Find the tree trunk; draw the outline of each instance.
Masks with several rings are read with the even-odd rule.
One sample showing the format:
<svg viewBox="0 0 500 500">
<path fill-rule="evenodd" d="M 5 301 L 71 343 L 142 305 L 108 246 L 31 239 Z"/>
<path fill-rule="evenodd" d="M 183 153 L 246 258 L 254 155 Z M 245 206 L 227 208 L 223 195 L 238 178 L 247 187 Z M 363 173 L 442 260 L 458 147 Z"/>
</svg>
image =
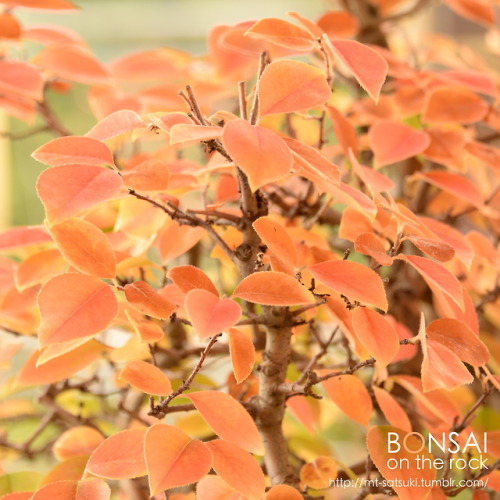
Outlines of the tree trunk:
<svg viewBox="0 0 500 500">
<path fill-rule="evenodd" d="M 288 450 L 282 426 L 286 405 L 286 397 L 279 387 L 285 382 L 287 369 L 290 360 L 292 331 L 288 319 L 288 308 L 280 307 L 268 307 L 266 311 L 269 325 L 266 329 L 266 344 L 260 371 L 260 389 L 257 404 L 257 417 L 256 422 L 264 443 L 266 452 L 264 459 L 267 471 L 273 485 L 285 483 L 294 485 L 298 485 L 298 480 L 293 472 L 289 462 Z"/>
</svg>

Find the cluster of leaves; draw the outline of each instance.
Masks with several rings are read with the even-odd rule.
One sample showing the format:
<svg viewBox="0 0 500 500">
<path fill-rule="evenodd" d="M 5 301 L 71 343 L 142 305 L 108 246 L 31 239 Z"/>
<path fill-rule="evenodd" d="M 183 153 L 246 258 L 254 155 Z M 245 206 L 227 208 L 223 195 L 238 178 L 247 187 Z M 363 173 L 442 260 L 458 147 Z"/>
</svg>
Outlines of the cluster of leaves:
<svg viewBox="0 0 500 500">
<path fill-rule="evenodd" d="M 329 11 L 315 22 L 290 12 L 290 20 L 272 18 L 213 28 L 209 36 L 206 58 L 164 48 L 129 55 L 107 64 L 99 62 L 79 35 L 55 26 L 22 27 L 15 16 L 18 7 L 72 9 L 69 0 L 10 0 L 1 15 L 0 106 L 15 118 L 30 123 L 37 118 L 58 137 L 36 149 L 32 157 L 47 166 L 37 181 L 37 190 L 46 212 L 43 226 L 14 228 L 0 235 L 0 294 L 1 358 L 4 369 L 30 351 L 15 377 L 4 381 L 0 414 L 3 474 L 0 478 L 1 500 L 168 498 L 178 500 L 293 500 L 320 494 L 336 499 L 344 491 L 329 484 L 332 479 L 488 478 L 488 487 L 500 492 L 500 418 L 493 405 L 500 385 L 499 297 L 500 293 L 498 235 L 500 227 L 498 75 L 475 52 L 440 36 L 413 46 L 395 25 L 430 4 L 424 0 L 345 0 L 343 10 Z M 476 469 L 419 470 L 411 452 L 388 453 L 388 433 L 406 437 L 410 432 L 456 433 L 462 446 L 471 433 L 487 433 L 488 468 Z M 70 91 L 74 83 L 89 85 L 88 102 L 98 123 L 83 136 L 72 136 L 49 106 L 47 95 Z M 373 483 L 352 494 L 358 498 L 440 499 L 459 495 L 464 488 L 394 482 L 394 488 Z M 491 29 L 494 20 L 494 0 L 444 0 L 458 14 Z M 38 458 L 49 452 L 58 461 L 48 473 L 16 471 L 17 458 Z M 23 61 L 23 42 L 35 41 L 41 49 L 29 62 Z M 490 52 L 500 54 L 499 35 L 492 29 L 485 35 Z M 409 458 L 410 470 L 386 467 L 392 457 Z M 338 425 L 350 431 L 348 453 L 339 438 Z M 486 493 L 477 488 L 473 499 L 484 500 Z"/>
</svg>

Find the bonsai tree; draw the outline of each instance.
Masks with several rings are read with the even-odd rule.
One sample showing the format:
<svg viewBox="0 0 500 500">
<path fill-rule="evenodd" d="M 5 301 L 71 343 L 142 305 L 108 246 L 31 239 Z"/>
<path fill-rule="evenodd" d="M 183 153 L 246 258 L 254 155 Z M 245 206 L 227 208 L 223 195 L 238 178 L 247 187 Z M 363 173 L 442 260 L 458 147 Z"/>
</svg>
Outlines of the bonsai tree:
<svg viewBox="0 0 500 500">
<path fill-rule="evenodd" d="M 165 48 L 130 54 L 106 64 L 99 61 L 80 37 L 64 28 L 22 26 L 15 16 L 19 8 L 73 9 L 69 0 L 10 0 L 1 15 L 0 103 L 4 111 L 27 124 L 19 139 L 49 129 L 55 137 L 31 153 L 45 168 L 35 185 L 46 214 L 38 226 L 12 228 L 0 235 L 0 292 L 1 360 L 13 375 L 3 378 L 0 429 L 3 474 L 0 478 L 1 500 L 48 499 L 294 500 L 304 498 L 399 499 L 488 498 L 488 490 L 500 491 L 500 434 L 497 392 L 500 386 L 498 232 L 500 227 L 498 75 L 475 50 L 442 36 L 411 42 L 400 23 L 439 2 L 390 0 L 348 1 L 314 21 L 295 13 L 211 29 L 206 57 Z M 88 103 L 97 123 L 83 135 L 73 135 L 52 106 L 54 94 L 71 91 L 74 84 L 88 85 Z M 446 7 L 486 28 L 485 47 L 499 56 L 493 1 L 445 0 Z M 38 52 L 27 62 L 23 57 L 24 41 L 37 42 Z"/>
</svg>

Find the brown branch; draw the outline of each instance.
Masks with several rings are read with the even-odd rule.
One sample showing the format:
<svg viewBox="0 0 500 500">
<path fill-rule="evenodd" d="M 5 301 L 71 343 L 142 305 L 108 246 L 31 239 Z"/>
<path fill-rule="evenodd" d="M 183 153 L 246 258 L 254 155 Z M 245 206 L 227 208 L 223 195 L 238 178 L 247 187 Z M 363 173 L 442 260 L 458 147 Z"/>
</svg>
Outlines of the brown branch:
<svg viewBox="0 0 500 500">
<path fill-rule="evenodd" d="M 208 232 L 211 238 L 215 243 L 220 245 L 224 252 L 234 261 L 234 252 L 213 228 L 210 223 L 192 214 L 184 212 L 174 205 L 168 202 L 166 205 L 155 200 L 149 196 L 139 193 L 133 189 L 129 188 L 128 190 L 129 194 L 139 199 L 147 202 L 162 210 L 174 220 L 175 220 L 180 224 L 202 227 Z"/>
<path fill-rule="evenodd" d="M 48 125 L 43 125 L 41 126 L 26 130 L 17 133 L 11 132 L 0 132 L 0 136 L 12 140 L 22 140 L 38 134 L 44 132 L 52 130 Z"/>
<path fill-rule="evenodd" d="M 97 426 L 93 423 L 91 419 L 81 417 L 81 416 L 74 415 L 68 411 L 57 405 L 53 399 L 54 395 L 55 395 L 53 386 L 49 386 L 45 392 L 39 399 L 39 403 L 46 407 L 56 415 L 57 417 L 66 422 L 71 426 L 74 427 L 82 425 L 86 425 L 98 430 Z"/>
<path fill-rule="evenodd" d="M 239 102 L 240 114 L 241 118 L 245 119 L 246 121 L 248 118 L 247 108 L 246 93 L 246 85 L 244 81 L 240 82 L 239 83 L 238 89 L 239 91 Z"/>
<path fill-rule="evenodd" d="M 23 444 L 22 446 L 26 454 L 31 454 L 31 446 L 35 440 L 46 428 L 50 423 L 52 423 L 56 413 L 54 410 L 49 410 L 39 422 L 36 428 L 27 440 Z"/>
<path fill-rule="evenodd" d="M 272 485 L 287 483 L 298 487 L 298 479 L 293 472 L 289 462 L 287 442 L 284 435 L 282 425 L 286 407 L 286 395 L 279 390 L 280 386 L 285 382 L 287 369 L 290 361 L 292 328 L 288 326 L 281 326 L 273 328 L 267 327 L 266 332 L 266 341 L 259 372 L 260 387 L 255 406 L 256 423 L 263 441 L 266 452 L 264 458 L 266 469 Z M 269 322 L 275 321 L 278 325 L 287 325 L 288 308 L 282 307 L 265 307 L 265 314 L 270 315 Z"/>
<path fill-rule="evenodd" d="M 186 89 L 188 96 L 189 101 L 191 104 L 191 108 L 194 114 L 198 119 L 202 125 L 208 125 L 207 121 L 203 115 L 200 109 L 191 86 L 190 85 L 186 85 Z"/>
<path fill-rule="evenodd" d="M 171 401 L 187 390 L 188 390 L 193 380 L 202 367 L 205 360 L 208 354 L 219 338 L 223 333 L 219 333 L 211 338 L 208 344 L 203 351 L 197 364 L 189 376 L 179 388 L 166 397 L 162 403 L 156 406 L 154 406 L 148 414 L 157 418 L 160 419 L 164 418 L 168 412 L 166 410 Z"/>
<path fill-rule="evenodd" d="M 475 417 L 475 413 L 480 407 L 484 405 L 486 401 L 493 392 L 495 388 L 491 387 L 484 392 L 477 400 L 460 421 L 455 423 L 451 430 L 453 432 L 462 433 L 465 429 Z"/>
<path fill-rule="evenodd" d="M 478 301 L 475 306 L 476 311 L 481 311 L 487 303 L 495 302 L 500 295 L 500 284 L 494 288 L 494 289 L 489 292 Z"/>
<path fill-rule="evenodd" d="M 159 202 L 158 202 L 149 196 L 138 193 L 135 189 L 129 188 L 128 190 L 129 194 L 137 198 L 138 199 L 145 201 L 153 205 L 163 211 L 173 219 L 174 217 L 174 212 L 170 210 L 167 206 Z"/>
<path fill-rule="evenodd" d="M 46 100 L 38 103 L 38 109 L 41 115 L 49 128 L 60 136 L 68 136 L 73 135 L 59 120 L 55 115 L 52 110 L 49 106 Z"/>
<path fill-rule="evenodd" d="M 314 332 L 314 335 L 321 349 L 311 358 L 308 364 L 305 368 L 302 374 L 299 378 L 295 383 L 301 385 L 311 378 L 312 373 L 311 373 L 316 364 L 326 353 L 330 344 L 339 330 L 339 325 L 337 325 L 331 334 L 326 342 L 323 342 L 315 332 L 313 324 L 311 324 L 311 331 Z"/>
<path fill-rule="evenodd" d="M 215 210 L 200 210 L 188 209 L 187 212 L 188 214 L 203 215 L 215 217 L 227 220 L 237 225 L 241 223 L 241 217 L 228 213 Z"/>
<path fill-rule="evenodd" d="M 258 71 L 257 80 L 255 84 L 253 101 L 250 114 L 250 123 L 254 126 L 257 122 L 259 111 L 259 104 L 260 106 L 258 87 L 260 79 L 265 68 L 268 63 L 268 56 L 266 51 L 261 53 L 259 61 L 259 66 Z"/>
<path fill-rule="evenodd" d="M 475 481 L 479 480 L 496 470 L 500 470 L 500 460 L 498 460 L 489 467 L 482 468 L 478 474 L 474 476 L 469 478 L 470 480 Z M 470 486 L 462 486 L 455 488 L 451 489 L 447 489 L 445 492 L 446 496 L 452 497 L 456 496 Z"/>
</svg>

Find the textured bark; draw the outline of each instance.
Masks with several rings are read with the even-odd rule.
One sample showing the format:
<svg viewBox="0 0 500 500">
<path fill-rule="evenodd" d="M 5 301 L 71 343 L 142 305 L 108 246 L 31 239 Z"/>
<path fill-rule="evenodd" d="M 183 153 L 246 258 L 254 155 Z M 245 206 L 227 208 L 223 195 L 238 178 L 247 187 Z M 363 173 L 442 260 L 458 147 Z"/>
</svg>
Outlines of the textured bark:
<svg viewBox="0 0 500 500">
<path fill-rule="evenodd" d="M 271 326 L 266 328 L 266 344 L 260 371 L 260 390 L 257 405 L 257 416 L 256 423 L 262 437 L 266 451 L 264 458 L 267 471 L 273 485 L 285 483 L 295 485 L 299 482 L 290 465 L 287 445 L 282 426 L 285 410 L 286 397 L 279 387 L 285 382 L 287 369 L 290 359 L 292 330 L 288 323 L 288 309 L 268 307 L 266 312 L 270 324 L 278 326 Z"/>
<path fill-rule="evenodd" d="M 292 330 L 290 325 L 288 308 L 265 306 L 264 311 L 266 328 L 265 335 L 265 348 L 260 369 L 260 385 L 259 394 L 252 409 L 265 449 L 264 460 L 267 472 L 273 485 L 286 483 L 298 486 L 298 478 L 294 475 L 289 462 L 288 449 L 282 426 L 286 407 L 286 396 L 280 389 L 285 380 L 291 354 L 291 342 Z M 258 218 L 268 214 L 268 201 L 260 191 L 252 192 L 245 174 L 238 168 L 238 175 L 240 194 L 240 207 L 244 215 L 242 222 L 243 243 L 234 251 L 241 279 L 261 269 L 259 255 L 263 250 L 260 238 L 253 228 L 252 223 Z"/>
</svg>

